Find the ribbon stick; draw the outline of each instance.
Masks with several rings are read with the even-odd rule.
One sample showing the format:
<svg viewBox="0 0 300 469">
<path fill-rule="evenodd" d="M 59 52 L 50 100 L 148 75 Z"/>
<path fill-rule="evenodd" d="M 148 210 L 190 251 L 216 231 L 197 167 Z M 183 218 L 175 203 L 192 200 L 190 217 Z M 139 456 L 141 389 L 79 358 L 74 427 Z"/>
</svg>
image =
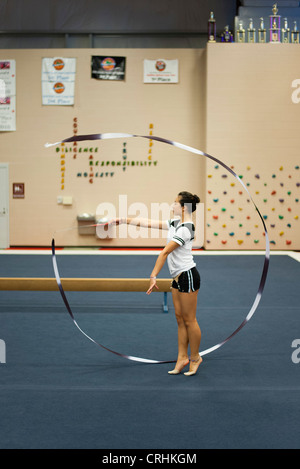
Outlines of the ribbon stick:
<svg viewBox="0 0 300 469">
<path fill-rule="evenodd" d="M 94 134 L 74 136 L 52 144 L 47 143 L 44 147 L 49 147 L 64 143 L 69 143 L 90 140 L 100 140 L 122 138 L 142 138 L 154 140 L 163 143 L 168 144 L 183 150 L 209 158 L 223 167 L 237 179 L 249 196 L 261 220 L 264 230 L 266 245 L 263 268 L 257 292 L 251 308 L 243 321 L 226 339 L 215 345 L 205 350 L 200 352 L 201 357 L 218 349 L 234 337 L 248 322 L 252 317 L 257 309 L 260 302 L 265 285 L 269 268 L 270 252 L 270 246 L 268 234 L 265 222 L 260 212 L 247 188 L 239 176 L 229 167 L 225 163 L 213 156 L 192 147 L 182 144 L 178 142 L 154 136 L 146 136 L 123 133 L 104 133 L 102 134 Z M 127 359 L 144 363 L 152 363 L 156 364 L 165 363 L 174 363 L 176 360 L 168 361 L 158 361 L 124 355 L 109 349 L 98 343 L 84 332 L 78 325 L 75 319 L 67 299 L 61 283 L 56 261 L 55 252 L 55 243 L 53 238 L 52 243 L 52 259 L 56 280 L 62 297 L 67 309 L 77 328 L 90 340 L 106 350 L 119 356 Z"/>
</svg>

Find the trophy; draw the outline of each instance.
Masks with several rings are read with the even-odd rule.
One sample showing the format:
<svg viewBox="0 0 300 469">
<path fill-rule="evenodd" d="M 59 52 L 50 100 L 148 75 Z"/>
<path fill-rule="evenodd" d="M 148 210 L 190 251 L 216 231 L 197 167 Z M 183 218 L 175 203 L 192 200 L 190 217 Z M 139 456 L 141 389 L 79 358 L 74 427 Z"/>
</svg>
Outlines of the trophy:
<svg viewBox="0 0 300 469">
<path fill-rule="evenodd" d="M 277 7 L 277 3 L 274 3 L 272 11 L 273 15 L 270 15 L 270 43 L 280 43 L 281 41 L 280 17 L 280 15 L 277 15 L 278 11 Z"/>
<path fill-rule="evenodd" d="M 245 29 L 243 29 L 243 24 L 241 20 L 239 23 L 239 28 L 236 32 L 236 38 L 238 43 L 244 43 L 245 41 Z"/>
<path fill-rule="evenodd" d="M 255 43 L 256 41 L 256 31 L 254 27 L 253 26 L 253 21 L 251 17 L 250 19 L 249 28 L 247 30 L 247 37 L 248 43 Z"/>
<path fill-rule="evenodd" d="M 291 43 L 299 43 L 299 32 L 297 28 L 297 23 L 298 22 L 294 21 L 294 28 L 291 32 Z"/>
<path fill-rule="evenodd" d="M 261 16 L 260 21 L 260 28 L 258 30 L 258 42 L 261 43 L 266 43 L 266 29 L 264 27 L 264 20 Z"/>
<path fill-rule="evenodd" d="M 216 23 L 213 12 L 211 12 L 210 15 L 210 17 L 208 21 L 208 42 L 216 42 Z"/>
<path fill-rule="evenodd" d="M 282 43 L 289 43 L 290 41 L 290 28 L 289 30 L 288 25 L 287 18 L 284 18 L 284 28 L 282 30 Z"/>
<path fill-rule="evenodd" d="M 221 42 L 233 42 L 233 36 L 230 30 L 229 29 L 229 25 L 225 26 L 225 27 L 224 31 L 221 36 Z"/>
</svg>

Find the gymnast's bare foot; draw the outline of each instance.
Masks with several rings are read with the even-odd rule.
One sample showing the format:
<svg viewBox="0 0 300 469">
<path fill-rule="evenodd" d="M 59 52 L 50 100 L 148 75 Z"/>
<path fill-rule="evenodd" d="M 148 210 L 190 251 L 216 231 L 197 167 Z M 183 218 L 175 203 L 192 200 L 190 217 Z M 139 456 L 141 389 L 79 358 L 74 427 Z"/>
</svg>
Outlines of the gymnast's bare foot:
<svg viewBox="0 0 300 469">
<path fill-rule="evenodd" d="M 170 374 L 174 374 L 174 375 L 178 374 L 182 371 L 184 367 L 188 365 L 189 361 L 190 360 L 186 357 L 187 358 L 179 359 L 177 361 L 174 369 L 170 371 L 167 372 Z"/>
<path fill-rule="evenodd" d="M 190 364 L 190 366 L 189 371 L 184 373 L 185 376 L 190 376 L 195 375 L 199 367 L 203 360 L 201 356 L 199 354 L 198 358 L 194 359 L 191 359 Z"/>
</svg>

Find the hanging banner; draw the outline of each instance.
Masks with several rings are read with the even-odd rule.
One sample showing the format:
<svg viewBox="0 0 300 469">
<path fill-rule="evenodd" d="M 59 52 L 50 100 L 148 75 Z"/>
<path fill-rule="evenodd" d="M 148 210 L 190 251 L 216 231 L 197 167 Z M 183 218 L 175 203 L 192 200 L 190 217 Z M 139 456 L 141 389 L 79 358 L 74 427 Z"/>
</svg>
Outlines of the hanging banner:
<svg viewBox="0 0 300 469">
<path fill-rule="evenodd" d="M 42 58 L 42 105 L 74 105 L 75 78 L 76 74 L 76 58 Z"/>
<path fill-rule="evenodd" d="M 178 78 L 178 59 L 170 60 L 159 59 L 157 60 L 150 60 L 144 59 L 144 83 L 178 83 L 179 79 Z"/>
<path fill-rule="evenodd" d="M 103 80 L 110 80 L 125 81 L 125 73 L 126 59 L 125 57 L 97 56 L 92 56 L 91 71 L 91 77 L 96 79 Z"/>
<path fill-rule="evenodd" d="M 16 131 L 16 84 L 15 75 L 16 65 L 15 60 L 0 60 L 0 131 Z"/>
</svg>

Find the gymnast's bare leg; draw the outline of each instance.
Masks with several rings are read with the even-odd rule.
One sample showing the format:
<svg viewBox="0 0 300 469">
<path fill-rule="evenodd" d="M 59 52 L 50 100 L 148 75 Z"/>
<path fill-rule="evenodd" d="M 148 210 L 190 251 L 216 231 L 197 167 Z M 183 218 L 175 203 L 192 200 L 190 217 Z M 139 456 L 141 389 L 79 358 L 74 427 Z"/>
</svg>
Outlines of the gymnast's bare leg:
<svg viewBox="0 0 300 469">
<path fill-rule="evenodd" d="M 190 345 L 191 358 L 189 372 L 194 374 L 197 370 L 202 360 L 199 354 L 199 351 L 201 339 L 201 330 L 196 319 L 197 297 L 198 291 L 187 293 L 180 292 L 176 289 L 172 287 L 172 295 L 178 328 L 178 352 L 177 361 L 174 370 L 169 374 L 177 374 L 189 363 L 188 350 L 188 346 Z"/>
</svg>

